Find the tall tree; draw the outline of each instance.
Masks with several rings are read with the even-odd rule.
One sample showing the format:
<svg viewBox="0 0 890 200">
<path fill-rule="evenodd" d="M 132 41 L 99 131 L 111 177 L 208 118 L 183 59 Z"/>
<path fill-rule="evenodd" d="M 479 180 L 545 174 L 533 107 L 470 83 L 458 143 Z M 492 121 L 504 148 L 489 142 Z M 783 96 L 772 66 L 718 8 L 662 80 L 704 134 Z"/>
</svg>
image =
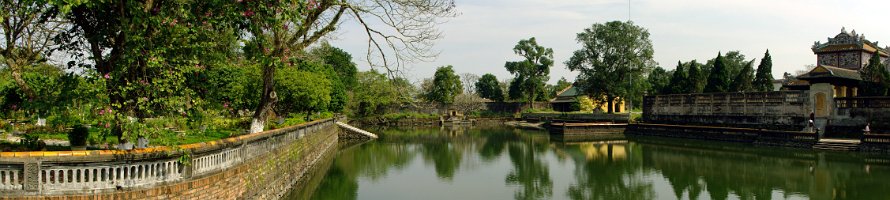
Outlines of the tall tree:
<svg viewBox="0 0 890 200">
<path fill-rule="evenodd" d="M 56 12 L 47 0 L 5 0 L 0 2 L 0 14 L 2 37 L 0 37 L 0 61 L 10 69 L 12 77 L 15 83 L 28 98 L 32 99 L 36 98 L 35 93 L 23 78 L 24 67 L 44 62 L 50 55 L 55 45 L 53 38 L 65 23 L 60 22 Z"/>
<path fill-rule="evenodd" d="M 480 97 L 499 102 L 504 102 L 504 93 L 499 85 L 499 83 L 495 75 L 488 73 L 482 76 L 475 84 L 475 89 L 477 93 L 478 93 Z"/>
<path fill-rule="evenodd" d="M 710 75 L 708 78 L 707 84 L 704 89 L 704 93 L 715 93 L 728 92 L 730 84 L 730 75 L 727 69 L 723 58 L 722 53 L 718 53 L 718 55 L 715 60 L 713 68 L 711 70 Z"/>
<path fill-rule="evenodd" d="M 475 89 L 474 85 L 480 78 L 478 75 L 470 73 L 462 73 L 461 75 L 460 73 L 460 78 L 464 87 L 464 94 L 473 95 L 471 94 L 476 94 L 477 92 Z"/>
<path fill-rule="evenodd" d="M 772 91 L 774 90 L 772 82 L 773 82 L 773 77 L 771 73 L 772 69 L 772 64 L 771 57 L 768 50 L 764 53 L 764 56 L 761 60 L 759 65 L 756 71 L 756 74 L 753 82 L 753 86 L 756 91 Z"/>
<path fill-rule="evenodd" d="M 754 77 L 754 71 L 753 66 L 754 60 L 750 60 L 752 61 L 748 61 L 735 77 L 732 81 L 730 92 L 748 92 L 755 91 L 752 84 Z"/>
<path fill-rule="evenodd" d="M 695 60 L 693 60 L 686 64 L 688 68 L 687 79 L 686 84 L 688 84 L 689 89 L 686 89 L 686 93 L 703 93 L 707 82 L 708 75 L 705 70 L 705 66 L 700 64 Z"/>
<path fill-rule="evenodd" d="M 749 60 L 746 59 L 745 55 L 740 53 L 737 49 L 733 51 L 729 51 L 723 56 L 724 60 L 724 64 L 728 73 L 731 78 L 739 76 L 738 75 L 748 63 Z"/>
<path fill-rule="evenodd" d="M 549 79 L 550 68 L 553 64 L 553 50 L 539 45 L 534 37 L 528 39 L 520 40 L 513 50 L 513 52 L 525 58 L 525 61 L 505 62 L 505 67 L 509 72 L 515 76 L 513 82 L 517 84 L 511 84 L 511 93 L 512 95 L 514 85 L 521 91 L 527 103 L 534 108 L 533 102 L 539 97 L 539 93 L 544 87 L 545 82 Z"/>
<path fill-rule="evenodd" d="M 890 73 L 886 68 L 882 62 L 881 64 L 880 56 L 878 51 L 876 51 L 869 60 L 867 65 L 860 71 L 860 75 L 862 79 L 861 88 L 862 86 L 861 92 L 860 92 L 862 96 L 886 96 L 888 91 L 888 87 L 890 87 Z"/>
<path fill-rule="evenodd" d="M 238 1 L 237 6 L 243 15 L 249 41 L 247 46 L 252 49 L 253 58 L 261 61 L 263 72 L 263 87 L 260 102 L 254 113 L 250 129 L 251 133 L 262 131 L 267 117 L 267 112 L 277 100 L 273 79 L 276 67 L 290 65 L 290 58 L 298 58 L 303 50 L 336 29 L 342 17 L 354 17 L 368 35 L 368 61 L 372 60 L 370 56 L 371 52 L 379 53 L 380 62 L 387 70 L 392 78 L 400 63 L 417 59 L 422 59 L 434 56 L 429 50 L 432 41 L 439 38 L 440 34 L 435 27 L 438 23 L 438 18 L 454 16 L 454 0 L 431 0 L 411 1 L 375 0 L 359 2 L 326 0 L 322 1 Z M 396 56 L 387 56 L 387 52 L 394 54 Z M 394 68 L 388 68 L 392 64 L 396 64 Z M 369 20 L 376 20 L 380 23 L 375 23 Z M 385 51 L 386 47 L 393 51 Z"/>
<path fill-rule="evenodd" d="M 452 66 L 447 66 L 439 67 L 436 71 L 434 77 L 432 81 L 431 89 L 427 95 L 427 100 L 440 103 L 447 104 L 453 103 L 456 95 L 462 94 L 463 88 L 460 78 L 454 71 Z"/>
<path fill-rule="evenodd" d="M 672 77 L 671 78 L 671 73 L 660 67 L 657 67 L 651 71 L 647 77 L 648 83 L 649 81 L 650 87 L 646 94 L 655 95 L 669 93 L 670 82 Z"/>
<path fill-rule="evenodd" d="M 566 64 L 570 70 L 580 72 L 575 84 L 585 89 L 585 93 L 595 98 L 604 98 L 608 105 L 608 113 L 614 113 L 614 102 L 619 96 L 629 100 L 642 95 L 641 84 L 645 82 L 643 75 L 652 64 L 653 51 L 648 31 L 644 28 L 635 25 L 631 22 L 612 21 L 604 24 L 594 24 L 577 35 L 576 40 L 582 44 L 582 49 L 576 50 Z"/>
<path fill-rule="evenodd" d="M 691 86 L 687 84 L 688 80 L 688 70 L 683 66 L 685 66 L 682 62 L 678 61 L 676 68 L 673 71 L 673 73 L 670 79 L 669 84 L 666 89 L 668 89 L 667 94 L 677 94 L 688 93 L 688 91 Z"/>
</svg>

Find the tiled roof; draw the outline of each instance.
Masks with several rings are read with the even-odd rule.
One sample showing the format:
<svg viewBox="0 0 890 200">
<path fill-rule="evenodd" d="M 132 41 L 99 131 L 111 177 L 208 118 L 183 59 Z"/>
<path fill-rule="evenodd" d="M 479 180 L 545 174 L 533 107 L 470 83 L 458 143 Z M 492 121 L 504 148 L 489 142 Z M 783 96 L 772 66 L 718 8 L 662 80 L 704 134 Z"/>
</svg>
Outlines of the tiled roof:
<svg viewBox="0 0 890 200">
<path fill-rule="evenodd" d="M 830 66 L 824 65 L 820 65 L 815 68 L 806 74 L 799 77 L 799 79 L 806 80 L 810 79 L 823 78 L 842 78 L 856 80 L 862 80 L 858 71 L 854 70 L 841 68 Z"/>
</svg>

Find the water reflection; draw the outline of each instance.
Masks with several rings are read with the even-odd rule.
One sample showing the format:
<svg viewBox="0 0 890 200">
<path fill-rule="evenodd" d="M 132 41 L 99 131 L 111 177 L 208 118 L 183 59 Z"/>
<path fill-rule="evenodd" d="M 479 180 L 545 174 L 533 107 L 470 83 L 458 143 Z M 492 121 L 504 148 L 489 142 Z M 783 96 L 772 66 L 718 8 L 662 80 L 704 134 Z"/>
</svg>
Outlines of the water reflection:
<svg viewBox="0 0 890 200">
<path fill-rule="evenodd" d="M 797 198 L 828 199 L 880 199 L 890 186 L 882 182 L 890 177 L 888 159 L 882 156 L 838 153 L 820 153 L 799 150 L 689 141 L 645 138 L 631 138 L 624 140 L 584 141 L 559 139 L 555 141 L 544 132 L 498 128 L 458 128 L 451 128 L 375 130 L 382 135 L 379 140 L 340 150 L 311 199 L 569 199 L 793 199 Z"/>
</svg>

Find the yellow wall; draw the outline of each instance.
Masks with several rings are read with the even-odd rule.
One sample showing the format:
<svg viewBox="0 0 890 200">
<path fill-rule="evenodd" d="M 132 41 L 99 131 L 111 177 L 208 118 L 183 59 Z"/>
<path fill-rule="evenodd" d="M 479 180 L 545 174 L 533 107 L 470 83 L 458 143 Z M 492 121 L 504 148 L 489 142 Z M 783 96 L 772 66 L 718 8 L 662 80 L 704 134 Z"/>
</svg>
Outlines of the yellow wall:
<svg viewBox="0 0 890 200">
<path fill-rule="evenodd" d="M 616 112 L 614 113 L 624 113 L 626 112 L 626 108 L 624 104 L 623 98 L 618 97 L 614 102 L 620 109 L 621 110 L 615 110 Z M 604 101 L 601 102 L 596 100 L 593 100 L 593 104 L 604 112 L 608 112 L 608 102 Z M 615 106 L 614 104 L 613 107 Z"/>
</svg>

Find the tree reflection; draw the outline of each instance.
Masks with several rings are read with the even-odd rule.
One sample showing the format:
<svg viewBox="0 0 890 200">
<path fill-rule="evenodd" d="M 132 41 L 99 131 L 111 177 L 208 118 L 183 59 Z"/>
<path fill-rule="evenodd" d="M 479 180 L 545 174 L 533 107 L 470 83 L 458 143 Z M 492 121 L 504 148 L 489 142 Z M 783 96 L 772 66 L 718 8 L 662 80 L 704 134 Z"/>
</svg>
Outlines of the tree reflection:
<svg viewBox="0 0 890 200">
<path fill-rule="evenodd" d="M 628 151 L 637 146 L 629 146 L 622 144 L 589 144 L 587 145 L 579 145 L 575 148 L 567 149 L 567 151 L 572 151 L 576 166 L 575 173 L 577 183 L 570 186 L 567 193 L 571 199 L 654 199 L 653 185 L 643 178 L 641 161 Z M 627 155 L 631 155 L 628 159 Z"/>
<path fill-rule="evenodd" d="M 552 196 L 553 184 L 549 172 L 548 164 L 541 160 L 539 153 L 534 142 L 525 142 L 523 143 L 514 143 L 510 144 L 508 149 L 509 157 L 515 168 L 509 172 L 505 179 L 506 184 L 521 185 L 523 188 L 515 193 L 515 199 L 548 199 Z"/>
</svg>

